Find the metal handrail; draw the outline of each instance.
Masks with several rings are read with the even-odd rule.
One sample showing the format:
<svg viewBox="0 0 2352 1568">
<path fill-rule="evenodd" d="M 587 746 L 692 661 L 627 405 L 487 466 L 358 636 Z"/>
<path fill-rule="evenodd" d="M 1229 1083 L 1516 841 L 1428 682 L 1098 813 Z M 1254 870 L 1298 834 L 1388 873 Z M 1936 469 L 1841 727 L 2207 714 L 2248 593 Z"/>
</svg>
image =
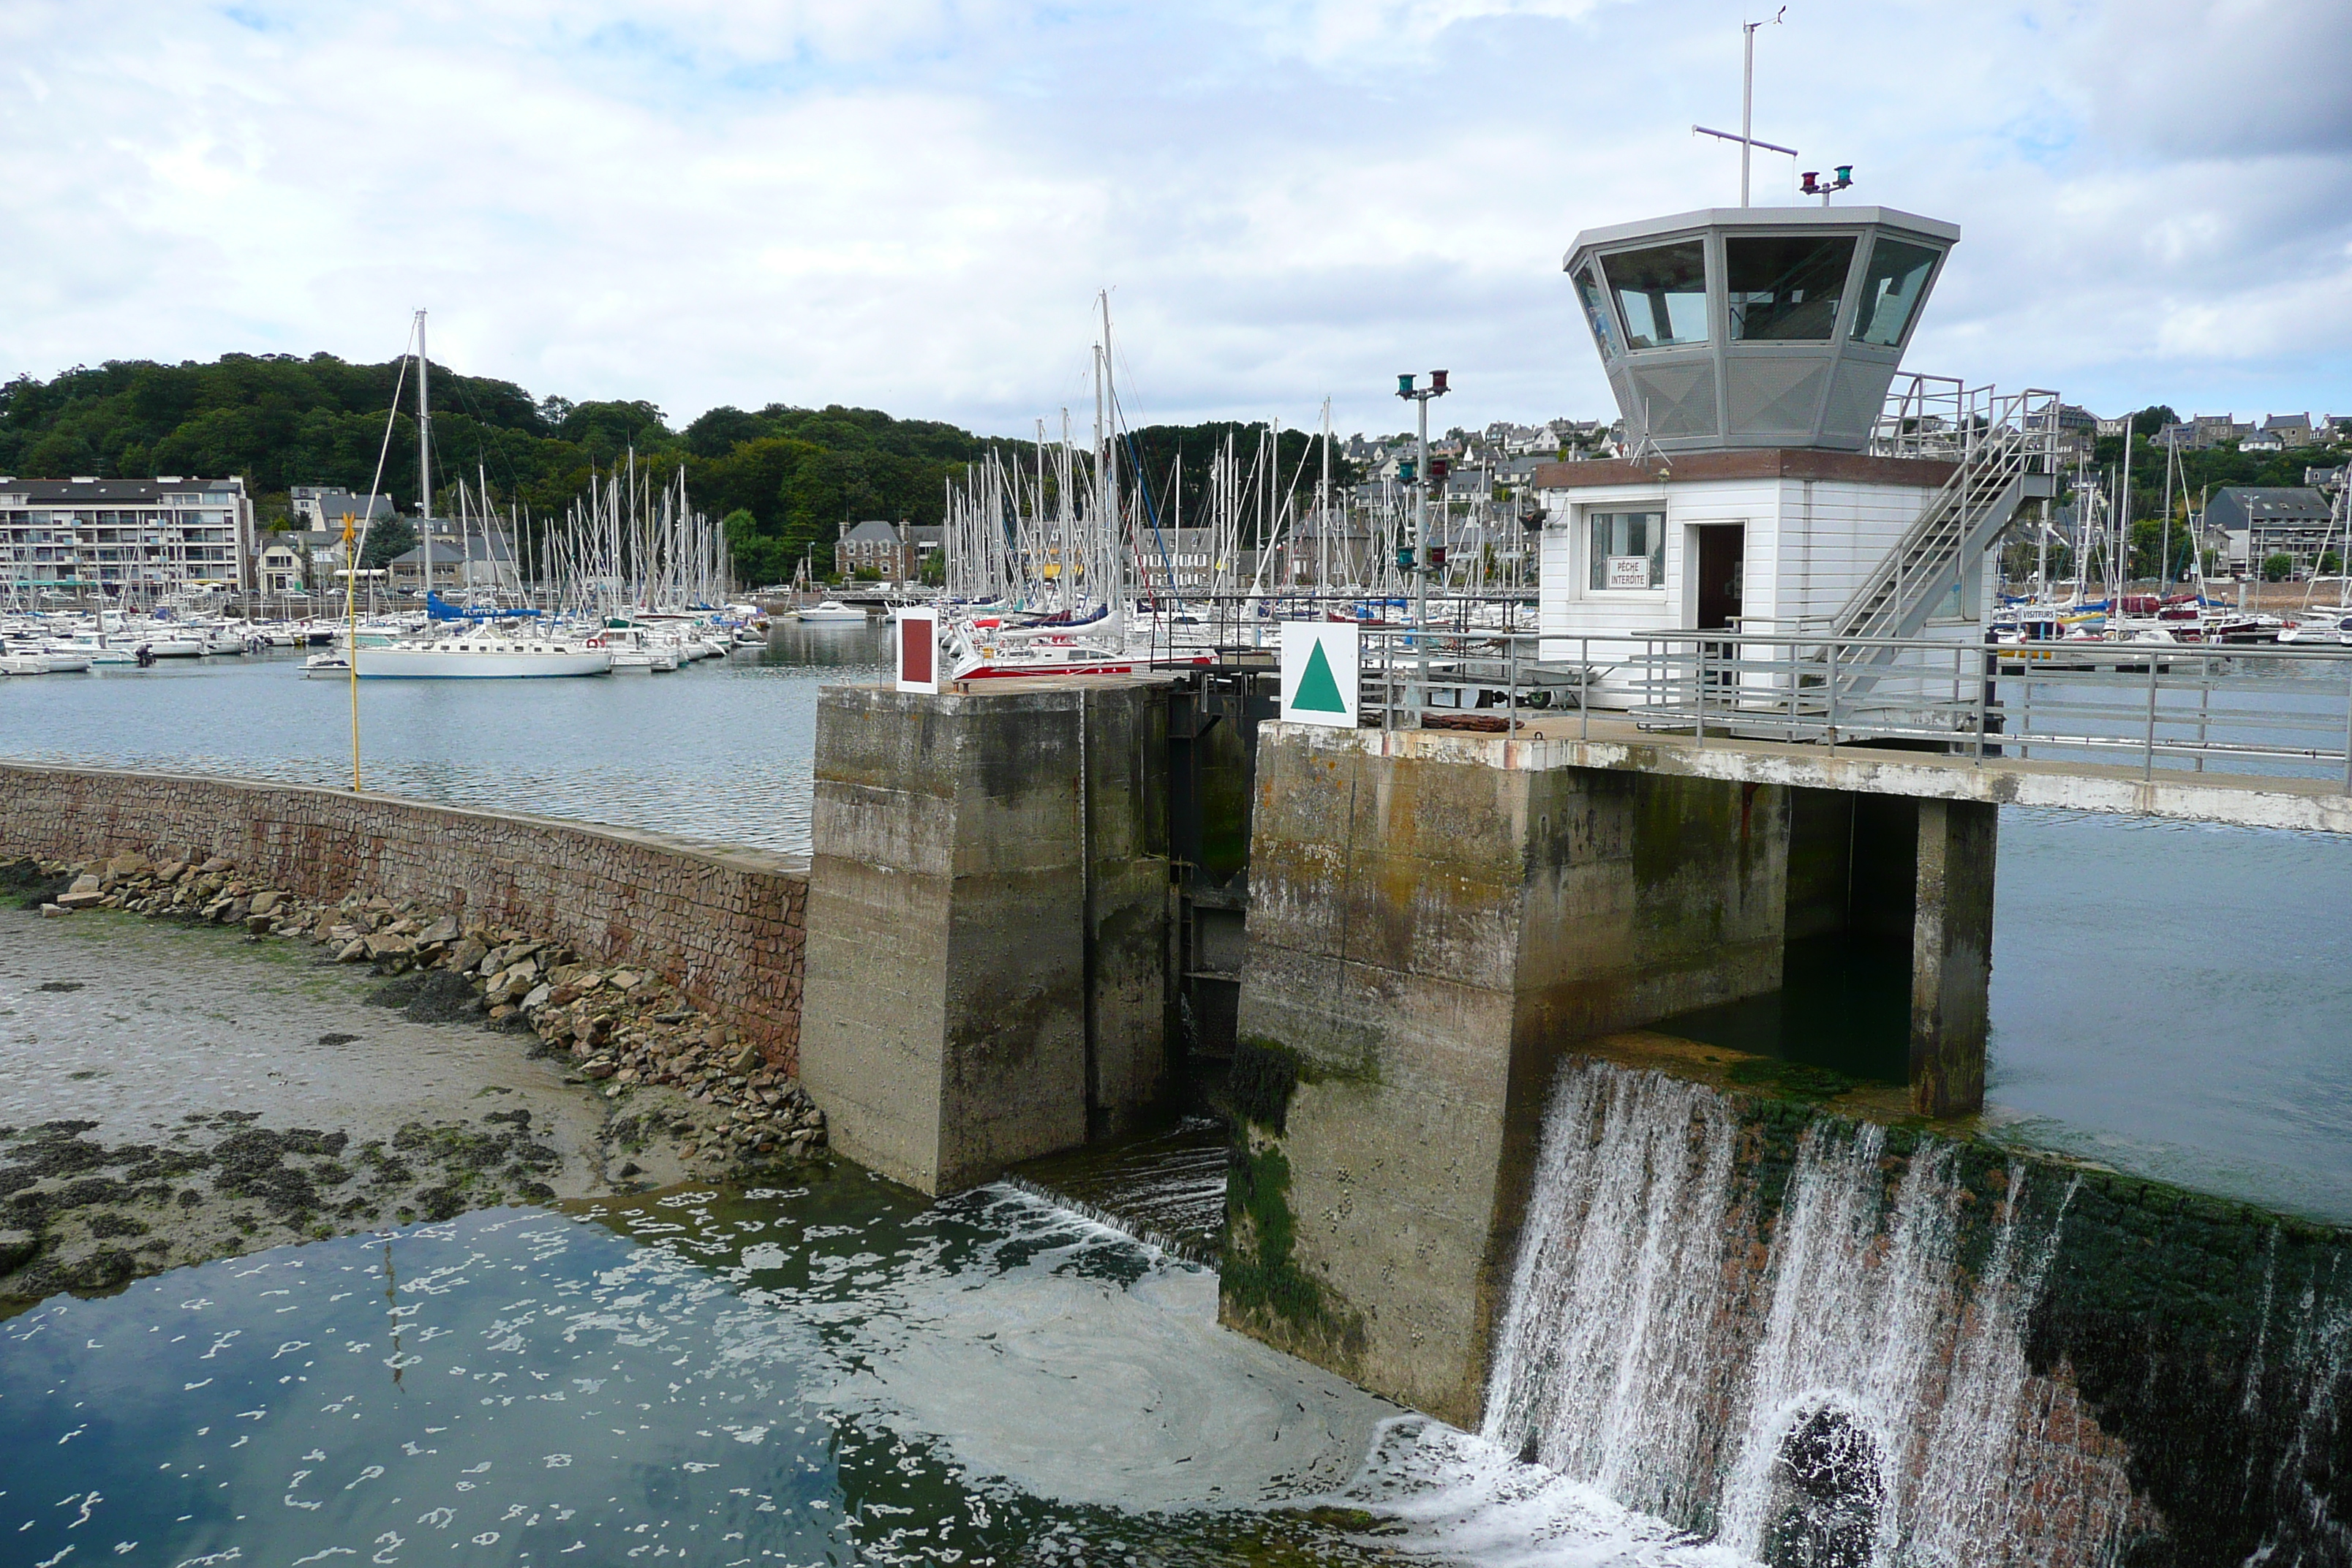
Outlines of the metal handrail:
<svg viewBox="0 0 2352 1568">
<path fill-rule="evenodd" d="M 1892 390 L 1873 437 L 1874 454 L 1952 460 L 1958 467 L 1885 558 L 1867 575 L 1834 618 L 1835 629 L 1847 636 L 1880 632 L 1895 626 L 1955 573 L 1976 525 L 2028 474 L 2053 472 L 2055 467 L 2059 395 L 2041 388 L 2003 395 L 1990 386 L 1969 388 L 1955 379 L 1914 374 Z"/>
<path fill-rule="evenodd" d="M 2266 771 L 2306 778 L 2318 772 L 2352 795 L 2352 649 L 2119 643 L 2035 645 L 1683 629 L 1604 635 L 1366 627 L 1362 633 L 1361 721 L 1386 730 L 1473 726 L 1519 737 L 1530 721 L 1576 711 L 1578 738 L 1589 738 L 1595 709 L 1644 730 L 1707 745 L 1720 739 L 1761 740 L 1822 749 L 1890 742 L 1924 744 L 1978 763 L 2008 756 L 2132 762 L 2151 780 L 2162 769 Z M 2054 652 L 2108 668 L 2056 668 L 2024 659 Z M 1867 686 L 1841 679 L 1857 667 L 1873 672 Z"/>
</svg>

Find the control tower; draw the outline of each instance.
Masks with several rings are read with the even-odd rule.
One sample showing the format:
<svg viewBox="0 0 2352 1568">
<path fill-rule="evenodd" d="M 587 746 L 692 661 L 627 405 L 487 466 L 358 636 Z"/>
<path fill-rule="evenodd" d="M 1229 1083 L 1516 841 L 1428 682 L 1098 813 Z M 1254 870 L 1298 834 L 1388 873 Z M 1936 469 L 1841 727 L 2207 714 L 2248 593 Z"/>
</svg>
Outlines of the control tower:
<svg viewBox="0 0 2352 1568">
<path fill-rule="evenodd" d="M 1719 626 L 1764 633 L 1979 639 L 1994 586 L 1985 559 L 2021 499 L 2048 494 L 2047 442 L 2054 431 L 2054 395 L 2000 396 L 1947 380 L 1900 374 L 1903 353 L 1960 231 L 1953 224 L 1884 207 L 1713 208 L 1581 232 L 1564 262 L 1624 421 L 1625 454 L 1613 459 L 1545 465 L 1534 480 L 1546 516 L 1541 544 L 1541 626 L 1548 638 Z M 1576 658 L 1573 646 L 1547 642 L 1547 657 Z"/>
</svg>

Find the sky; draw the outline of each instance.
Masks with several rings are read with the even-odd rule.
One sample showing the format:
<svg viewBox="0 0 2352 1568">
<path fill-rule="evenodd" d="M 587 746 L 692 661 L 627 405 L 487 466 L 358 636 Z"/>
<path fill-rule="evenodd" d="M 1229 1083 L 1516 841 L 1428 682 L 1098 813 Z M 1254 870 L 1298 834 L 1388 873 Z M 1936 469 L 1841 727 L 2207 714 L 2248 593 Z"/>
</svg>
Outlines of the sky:
<svg viewBox="0 0 2352 1568">
<path fill-rule="evenodd" d="M 1339 433 L 1404 429 L 1398 372 L 1451 370 L 1436 426 L 1615 413 L 1559 265 L 1579 229 L 1738 200 L 1738 151 L 1690 130 L 1738 122 L 1741 9 L 1716 0 L 1201 0 L 1162 5 L 1014 0 L 8 0 L 0 28 L 0 378 L 122 358 L 209 359 L 229 351 L 392 358 L 424 307 L 435 363 L 573 398 L 646 398 L 679 425 L 712 405 L 854 404 L 1010 436 L 1089 419 L 1097 291 L 1108 290 L 1123 408 L 1131 424 L 1216 417 L 1317 424 L 1327 397 Z M 1797 169 L 1855 165 L 1850 200 L 1956 221 L 1964 234 L 1906 358 L 1908 369 L 2059 392 L 2104 414 L 2160 401 L 2187 412 L 2352 414 L 2352 0 L 1795 1 L 1757 37 L 1755 133 L 1803 153 L 1758 156 L 1757 201 L 1792 203 Z"/>
</svg>

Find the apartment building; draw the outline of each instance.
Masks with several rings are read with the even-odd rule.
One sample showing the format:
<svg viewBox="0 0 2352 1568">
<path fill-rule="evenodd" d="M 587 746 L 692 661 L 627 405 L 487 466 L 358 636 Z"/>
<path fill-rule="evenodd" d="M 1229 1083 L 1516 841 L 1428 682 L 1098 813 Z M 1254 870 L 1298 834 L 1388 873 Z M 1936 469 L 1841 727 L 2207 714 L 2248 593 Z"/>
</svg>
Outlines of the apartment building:
<svg viewBox="0 0 2352 1568">
<path fill-rule="evenodd" d="M 37 479 L 0 477 L 0 591 L 17 598 L 47 595 L 79 597 L 103 593 L 145 599 L 194 586 L 220 586 L 246 592 L 254 587 L 255 510 L 241 477 L 210 479 L 165 475 L 152 479 Z"/>
</svg>

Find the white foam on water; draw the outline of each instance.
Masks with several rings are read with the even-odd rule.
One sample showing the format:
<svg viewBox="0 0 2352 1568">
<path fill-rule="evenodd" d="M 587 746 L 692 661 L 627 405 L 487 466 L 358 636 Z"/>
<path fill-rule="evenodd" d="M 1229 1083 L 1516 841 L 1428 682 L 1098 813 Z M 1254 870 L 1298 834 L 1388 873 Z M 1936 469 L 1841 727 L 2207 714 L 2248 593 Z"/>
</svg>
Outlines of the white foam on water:
<svg viewBox="0 0 2352 1568">
<path fill-rule="evenodd" d="M 1376 1538 L 1383 1547 L 1482 1568 L 1745 1568 L 1751 1560 L 1724 1547 L 1696 1541 L 1655 1519 L 1623 1507 L 1596 1488 L 1542 1466 L 1525 1463 L 1486 1439 L 1417 1415 L 1383 1422 L 1361 1470 L 1332 1500 L 1377 1512 L 1385 1522 Z"/>
<path fill-rule="evenodd" d="M 994 1252 L 1018 1251 L 1022 1259 L 988 1273 L 982 1289 L 971 1270 L 898 1265 L 861 1296 L 855 1356 L 803 1383 L 801 1399 L 846 1418 L 864 1416 L 936 1437 L 971 1474 L 998 1477 L 1037 1497 L 1136 1510 L 1253 1504 L 1323 1492 L 1347 1478 L 1394 1407 L 1335 1377 L 1217 1326 L 1217 1278 L 1210 1270 L 1160 1256 L 1107 1226 L 1006 1188 L 982 1194 Z M 1078 1266 L 1089 1251 L 1128 1254 L 1130 1267 L 1115 1272 Z"/>
</svg>

